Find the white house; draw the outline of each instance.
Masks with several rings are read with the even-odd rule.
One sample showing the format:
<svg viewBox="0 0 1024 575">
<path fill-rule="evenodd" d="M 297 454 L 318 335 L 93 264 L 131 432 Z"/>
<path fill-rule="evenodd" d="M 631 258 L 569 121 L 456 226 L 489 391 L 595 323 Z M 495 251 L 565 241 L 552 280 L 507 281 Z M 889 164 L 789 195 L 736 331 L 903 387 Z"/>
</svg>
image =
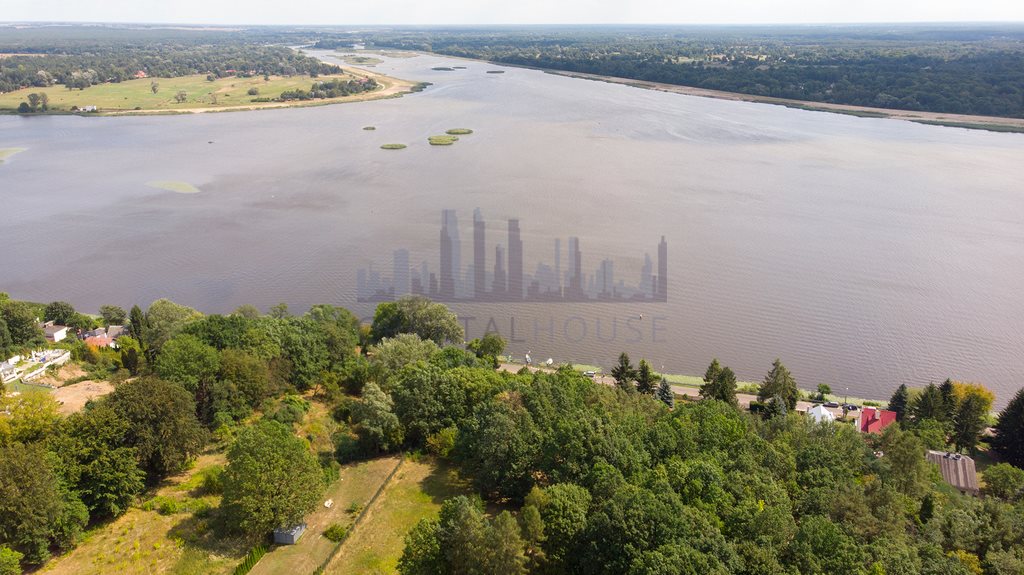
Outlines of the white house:
<svg viewBox="0 0 1024 575">
<path fill-rule="evenodd" d="M 813 420 L 818 423 L 833 422 L 835 421 L 835 417 L 833 413 L 823 406 L 824 405 L 819 404 L 807 411 L 807 415 Z"/>
<path fill-rule="evenodd" d="M 53 321 L 48 321 L 40 326 L 44 333 L 47 340 L 55 343 L 64 340 L 67 336 L 67 332 L 68 328 L 65 326 L 55 325 Z"/>
</svg>

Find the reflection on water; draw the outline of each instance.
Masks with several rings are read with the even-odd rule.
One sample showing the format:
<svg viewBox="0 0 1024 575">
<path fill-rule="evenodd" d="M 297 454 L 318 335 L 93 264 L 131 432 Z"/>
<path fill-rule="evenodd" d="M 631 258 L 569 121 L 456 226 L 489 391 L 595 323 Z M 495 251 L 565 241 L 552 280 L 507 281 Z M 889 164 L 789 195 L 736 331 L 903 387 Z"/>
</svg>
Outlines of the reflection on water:
<svg viewBox="0 0 1024 575">
<path fill-rule="evenodd" d="M 621 349 L 672 372 L 699 373 L 716 356 L 746 379 L 758 379 L 780 356 L 806 389 L 823 382 L 859 396 L 887 396 L 899 382 L 918 385 L 948 377 L 986 382 L 1004 404 L 1024 380 L 1024 304 L 1019 294 L 1024 272 L 1024 136 L 942 128 L 660 93 L 512 68 L 494 75 L 492 65 L 424 56 L 409 59 L 386 58 L 374 71 L 435 84 L 423 93 L 392 100 L 301 109 L 187 116 L 100 118 L 60 117 L 0 117 L 0 147 L 27 149 L 0 168 L 0 290 L 32 300 L 68 299 L 84 310 L 169 297 L 209 312 L 226 312 L 245 302 L 266 308 L 283 300 L 296 309 L 318 302 L 341 303 L 368 317 L 374 304 L 357 301 L 357 270 L 391 262 L 395 250 L 406 247 L 410 264 L 438 266 L 440 210 L 451 207 L 467 215 L 478 206 L 504 237 L 506 221 L 517 218 L 526 261 L 553 260 L 552 238 L 580 238 L 583 270 L 592 275 L 605 259 L 615 262 L 614 274 L 636 284 L 661 235 L 670 243 L 668 302 L 574 303 L 454 303 L 473 337 L 494 328 L 510 339 L 513 354 L 609 365 Z M 454 147 L 431 147 L 425 140 L 455 125 L 475 130 Z M 182 194 L 146 186 L 153 181 L 186 182 L 204 193 Z M 474 257 L 470 227 L 461 239 L 464 270 Z M 398 141 L 409 146 L 399 155 L 378 146 Z M 493 266 L 497 234 L 487 244 L 488 265 Z M 456 65 L 466 70 L 434 71 L 432 67 Z"/>
</svg>

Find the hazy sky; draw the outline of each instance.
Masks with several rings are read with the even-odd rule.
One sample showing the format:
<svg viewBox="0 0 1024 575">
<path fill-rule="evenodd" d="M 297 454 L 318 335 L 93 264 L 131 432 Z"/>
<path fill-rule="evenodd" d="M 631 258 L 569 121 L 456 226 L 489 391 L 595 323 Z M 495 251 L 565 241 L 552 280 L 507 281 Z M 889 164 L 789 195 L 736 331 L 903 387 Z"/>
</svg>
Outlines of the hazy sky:
<svg viewBox="0 0 1024 575">
<path fill-rule="evenodd" d="M 138 0 L 0 0 L 0 20 L 202 23 L 273 24 L 519 24 L 552 23 L 785 23 L 947 21 L 1024 21 L 1024 0 L 552 0 Z"/>
</svg>

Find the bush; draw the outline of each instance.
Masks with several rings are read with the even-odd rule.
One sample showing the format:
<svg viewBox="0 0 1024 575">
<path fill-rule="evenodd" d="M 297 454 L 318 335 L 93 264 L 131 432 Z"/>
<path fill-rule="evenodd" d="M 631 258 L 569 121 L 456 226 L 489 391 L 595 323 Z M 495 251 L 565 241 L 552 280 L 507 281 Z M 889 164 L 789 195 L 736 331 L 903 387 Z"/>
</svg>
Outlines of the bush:
<svg viewBox="0 0 1024 575">
<path fill-rule="evenodd" d="M 323 536 L 335 543 L 340 543 L 345 537 L 347 533 L 347 527 L 337 523 L 333 523 L 323 532 Z"/>
<path fill-rule="evenodd" d="M 165 516 L 180 513 L 186 510 L 186 506 L 180 501 L 164 496 L 156 496 L 143 504 L 142 509 L 149 511 L 155 511 L 161 515 Z"/>
<path fill-rule="evenodd" d="M 20 575 L 22 572 L 20 566 L 20 562 L 24 555 L 5 546 L 0 546 L 0 575 Z"/>
<path fill-rule="evenodd" d="M 259 93 L 259 88 L 255 87 L 251 87 L 246 93 L 250 96 L 257 96 Z"/>
<path fill-rule="evenodd" d="M 454 426 L 450 426 L 442 429 L 437 432 L 427 437 L 427 448 L 433 454 L 443 458 L 448 457 L 455 445 L 458 433 L 458 429 Z"/>
<path fill-rule="evenodd" d="M 205 469 L 200 472 L 201 480 L 200 486 L 201 490 L 204 494 L 219 495 L 223 493 L 223 476 L 224 468 L 218 464 Z"/>
<path fill-rule="evenodd" d="M 243 560 L 241 564 L 237 566 L 232 575 L 246 575 L 267 552 L 267 548 L 262 545 L 258 545 L 249 552 Z"/>
</svg>

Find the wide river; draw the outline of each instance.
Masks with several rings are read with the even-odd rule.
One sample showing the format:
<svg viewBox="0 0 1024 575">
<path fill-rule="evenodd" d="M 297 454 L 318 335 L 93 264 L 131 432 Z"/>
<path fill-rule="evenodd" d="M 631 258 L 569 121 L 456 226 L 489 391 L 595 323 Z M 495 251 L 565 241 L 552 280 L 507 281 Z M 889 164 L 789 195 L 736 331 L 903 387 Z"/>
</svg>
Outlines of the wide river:
<svg viewBox="0 0 1024 575">
<path fill-rule="evenodd" d="M 425 91 L 397 99 L 299 109 L 157 117 L 0 117 L 0 148 L 26 148 L 0 167 L 0 290 L 34 302 L 66 299 L 87 312 L 109 303 L 127 306 L 166 297 L 210 313 L 288 302 L 294 312 L 320 302 L 343 305 L 366 317 L 374 306 L 356 298 L 388 283 L 398 267 L 401 286 L 417 278 L 428 292 L 431 272 L 443 290 L 440 260 L 442 209 L 453 209 L 458 226 L 456 294 L 473 292 L 474 209 L 479 207 L 486 226 L 486 287 L 492 285 L 496 243 L 502 245 L 508 271 L 508 218 L 519 218 L 525 285 L 568 286 L 572 269 L 569 237 L 578 237 L 582 288 L 629 295 L 637 287 L 656 292 L 660 236 L 667 240 L 667 302 L 454 303 L 473 337 L 496 327 L 515 355 L 610 366 L 621 349 L 670 373 L 701 373 L 714 356 L 733 368 L 742 379 L 759 380 L 779 356 L 806 389 L 823 382 L 860 397 L 887 397 L 900 382 L 916 387 L 948 377 L 986 383 L 1003 406 L 1024 383 L 1024 135 L 963 130 L 669 94 L 445 57 L 388 58 L 375 71 L 434 84 Z M 429 147 L 425 138 L 460 126 L 476 131 L 451 147 Z M 202 191 L 186 195 L 147 186 L 150 181 L 186 181 Z M 410 263 L 393 266 L 393 252 L 407 248 Z M 405 151 L 380 150 L 383 143 L 408 143 Z M 559 277 L 554 276 L 556 238 L 560 238 Z"/>
</svg>

